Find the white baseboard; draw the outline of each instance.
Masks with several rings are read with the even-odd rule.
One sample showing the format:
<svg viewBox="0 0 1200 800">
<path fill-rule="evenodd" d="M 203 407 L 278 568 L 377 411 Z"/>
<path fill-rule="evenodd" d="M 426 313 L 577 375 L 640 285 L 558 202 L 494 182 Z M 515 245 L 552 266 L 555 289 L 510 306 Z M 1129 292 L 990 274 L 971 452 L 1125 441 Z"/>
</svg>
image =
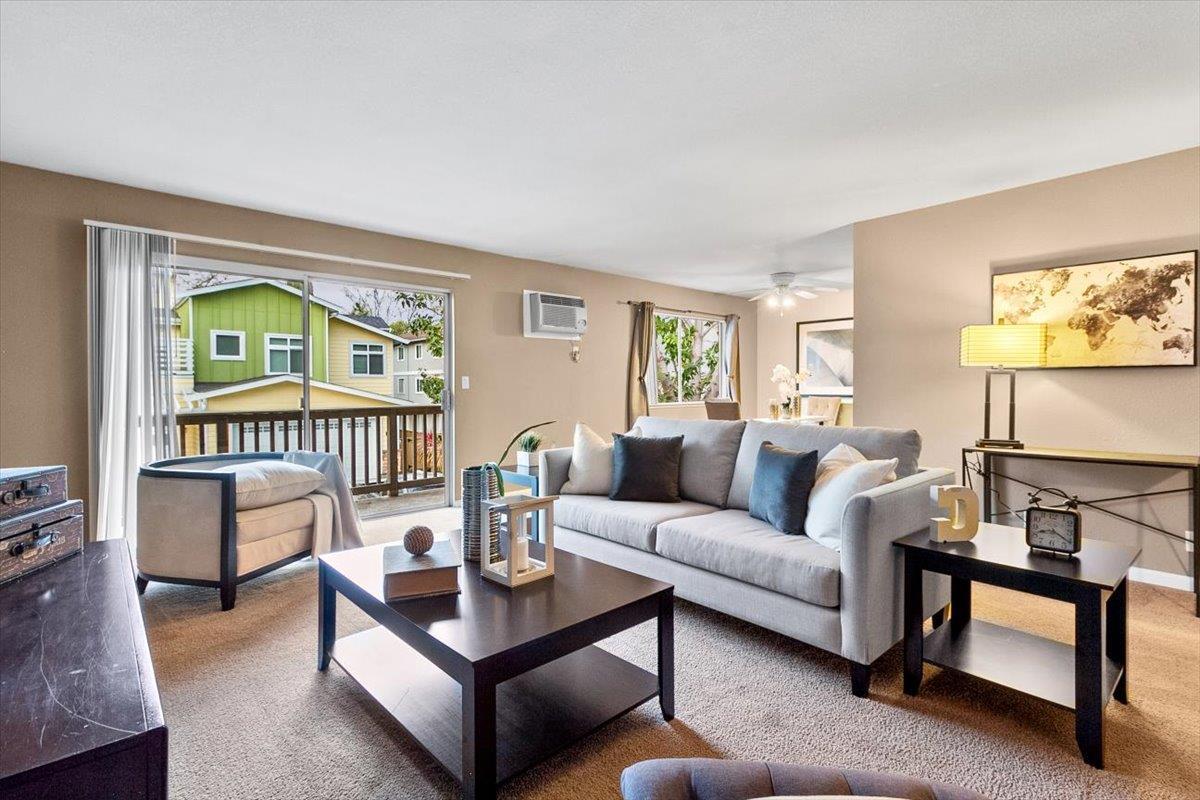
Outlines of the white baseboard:
<svg viewBox="0 0 1200 800">
<path fill-rule="evenodd" d="M 1136 582 L 1145 583 L 1189 592 L 1193 590 L 1193 581 L 1191 576 L 1134 566 L 1130 568 L 1129 577 Z"/>
</svg>

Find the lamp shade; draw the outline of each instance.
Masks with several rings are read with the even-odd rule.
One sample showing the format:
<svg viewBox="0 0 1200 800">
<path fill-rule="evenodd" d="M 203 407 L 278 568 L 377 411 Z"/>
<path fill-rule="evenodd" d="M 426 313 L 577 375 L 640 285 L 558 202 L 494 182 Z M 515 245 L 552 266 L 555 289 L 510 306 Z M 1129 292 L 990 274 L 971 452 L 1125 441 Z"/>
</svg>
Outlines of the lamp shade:
<svg viewBox="0 0 1200 800">
<path fill-rule="evenodd" d="M 1005 324 L 971 325 L 962 328 L 960 342 L 960 366 L 972 366 L 1016 368 L 1025 367 L 1041 367 L 1046 365 L 1047 329 L 1045 324 Z"/>
</svg>

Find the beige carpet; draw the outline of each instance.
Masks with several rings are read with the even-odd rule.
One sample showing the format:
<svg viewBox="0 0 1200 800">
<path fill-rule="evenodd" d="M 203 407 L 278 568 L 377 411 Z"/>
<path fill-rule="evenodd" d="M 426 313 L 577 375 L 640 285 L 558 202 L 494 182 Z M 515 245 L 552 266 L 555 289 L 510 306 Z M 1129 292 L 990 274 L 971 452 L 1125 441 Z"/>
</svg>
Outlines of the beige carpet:
<svg viewBox="0 0 1200 800">
<path fill-rule="evenodd" d="M 869 701 L 850 696 L 846 663 L 832 655 L 680 601 L 676 617 L 677 719 L 665 724 L 652 701 L 503 788 L 503 798 L 616 798 L 621 769 L 643 758 L 682 756 L 766 759 L 888 770 L 961 783 L 994 798 L 1195 798 L 1200 781 L 1200 621 L 1190 616 L 1190 595 L 1135 584 L 1130 594 L 1131 705 L 1110 704 L 1107 716 L 1107 771 L 1094 770 L 1081 762 L 1074 744 L 1072 715 L 977 681 L 929 668 L 920 698 L 908 698 L 901 691 L 899 652 L 895 649 L 882 661 Z M 456 785 L 334 665 L 325 675 L 315 671 L 315 570 L 306 561 L 240 587 L 236 609 L 221 613 L 216 591 L 152 584 L 143 601 L 169 730 L 171 796 L 177 800 L 248 798 L 455 798 Z M 1069 640 L 1074 628 L 1071 609 L 1064 605 L 982 587 L 976 590 L 976 614 Z M 652 622 L 605 641 L 605 648 L 653 670 L 655 632 Z M 342 634 L 369 626 L 365 617 L 343 601 L 338 612 Z M 398 539 L 403 522 L 369 522 L 374 541 Z M 456 513 L 444 510 L 425 516 L 444 530 Z"/>
</svg>

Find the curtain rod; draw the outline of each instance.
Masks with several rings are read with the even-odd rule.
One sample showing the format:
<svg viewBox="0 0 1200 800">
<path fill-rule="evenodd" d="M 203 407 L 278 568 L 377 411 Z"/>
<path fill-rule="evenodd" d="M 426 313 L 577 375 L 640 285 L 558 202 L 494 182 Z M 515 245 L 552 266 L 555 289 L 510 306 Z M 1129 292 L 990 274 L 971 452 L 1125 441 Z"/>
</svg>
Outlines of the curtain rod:
<svg viewBox="0 0 1200 800">
<path fill-rule="evenodd" d="M 458 280 L 469 280 L 471 275 L 463 273 L 336 255 L 212 237 L 85 219 L 84 226 L 106 228 L 167 237 L 175 240 L 293 257 L 410 272 Z"/>
<path fill-rule="evenodd" d="M 660 306 L 656 304 L 655 309 L 671 314 L 685 314 L 705 316 L 711 317 L 715 319 L 724 319 L 725 315 L 708 312 L 685 309 L 677 309 Z M 639 305 L 641 301 L 626 300 L 624 301 L 617 301 L 617 305 L 628 305 L 630 306 Z M 734 315 L 734 317 L 740 320 L 740 315 Z"/>
</svg>

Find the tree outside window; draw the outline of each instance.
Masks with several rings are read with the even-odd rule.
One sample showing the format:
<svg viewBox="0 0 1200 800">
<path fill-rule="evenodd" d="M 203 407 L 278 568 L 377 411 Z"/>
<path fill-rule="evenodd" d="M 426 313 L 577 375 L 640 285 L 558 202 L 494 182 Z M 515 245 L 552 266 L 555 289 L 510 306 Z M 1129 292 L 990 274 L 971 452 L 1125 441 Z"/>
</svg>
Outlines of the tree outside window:
<svg viewBox="0 0 1200 800">
<path fill-rule="evenodd" d="M 721 394 L 722 334 L 722 320 L 666 314 L 655 314 L 655 404 L 662 404 L 702 401 L 711 394 Z"/>
</svg>

